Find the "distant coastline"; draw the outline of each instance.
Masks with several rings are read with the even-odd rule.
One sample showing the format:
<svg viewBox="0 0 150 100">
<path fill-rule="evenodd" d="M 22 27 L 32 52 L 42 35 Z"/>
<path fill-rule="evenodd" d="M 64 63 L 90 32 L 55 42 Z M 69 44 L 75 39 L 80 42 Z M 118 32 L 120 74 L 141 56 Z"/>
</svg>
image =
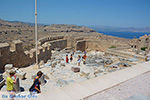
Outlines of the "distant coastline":
<svg viewBox="0 0 150 100">
<path fill-rule="evenodd" d="M 150 32 L 106 32 L 102 31 L 98 31 L 97 32 L 105 34 L 103 35 L 108 35 L 118 37 L 129 39 L 138 38 L 146 34 L 149 35 L 150 35 Z"/>
</svg>

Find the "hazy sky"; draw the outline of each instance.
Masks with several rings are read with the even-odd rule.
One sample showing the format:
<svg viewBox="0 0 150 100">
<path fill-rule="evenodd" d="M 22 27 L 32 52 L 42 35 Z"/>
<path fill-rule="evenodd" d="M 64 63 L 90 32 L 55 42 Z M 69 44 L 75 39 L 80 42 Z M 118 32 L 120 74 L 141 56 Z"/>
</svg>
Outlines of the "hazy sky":
<svg viewBox="0 0 150 100">
<path fill-rule="evenodd" d="M 150 27 L 150 0 L 37 0 L 38 2 L 38 21 L 39 23 L 50 24 L 68 24 L 87 25 L 102 25 L 109 26 L 130 27 Z M 9 20 L 13 21 L 13 20 L 29 22 L 34 22 L 34 0 L 0 0 L 0 18 L 2 19 Z"/>
</svg>

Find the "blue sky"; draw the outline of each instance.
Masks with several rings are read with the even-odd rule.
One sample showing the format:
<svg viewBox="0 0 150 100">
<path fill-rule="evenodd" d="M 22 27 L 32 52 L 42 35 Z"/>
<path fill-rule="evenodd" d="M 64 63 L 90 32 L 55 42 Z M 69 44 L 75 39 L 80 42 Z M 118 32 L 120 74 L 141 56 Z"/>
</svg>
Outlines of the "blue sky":
<svg viewBox="0 0 150 100">
<path fill-rule="evenodd" d="M 102 25 L 106 26 L 125 27 L 150 27 L 150 0 L 38 0 L 38 23 L 51 24 L 67 24 L 86 25 L 88 26 L 93 25 Z M 0 18 L 2 19 L 14 21 L 14 20 L 17 21 L 34 22 L 34 0 L 0 0 Z"/>
</svg>

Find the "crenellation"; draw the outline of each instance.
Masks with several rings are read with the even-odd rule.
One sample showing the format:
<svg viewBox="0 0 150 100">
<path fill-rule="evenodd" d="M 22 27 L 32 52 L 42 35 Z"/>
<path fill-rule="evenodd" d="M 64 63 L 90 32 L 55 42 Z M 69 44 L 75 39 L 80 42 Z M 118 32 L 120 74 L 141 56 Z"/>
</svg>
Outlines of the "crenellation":
<svg viewBox="0 0 150 100">
<path fill-rule="evenodd" d="M 44 53 L 47 49 L 47 46 L 43 47 L 43 51 Z"/>
<path fill-rule="evenodd" d="M 30 52 L 30 58 L 33 58 L 35 56 L 36 50 L 34 47 L 33 49 L 32 49 L 28 52 Z"/>
<path fill-rule="evenodd" d="M 22 41 L 18 40 L 13 40 L 11 44 L 5 43 L 1 43 L 0 46 L 0 63 L 1 61 L 0 65 L 0 69 L 4 70 L 4 65 L 8 63 L 10 63 L 14 65 L 14 67 L 18 67 L 18 68 L 27 66 L 32 64 L 35 63 L 36 55 L 36 49 L 34 48 L 28 51 L 24 51 L 22 45 Z M 38 61 L 40 62 L 42 60 L 45 62 L 47 62 L 48 58 L 49 60 L 51 56 L 51 48 L 52 48 L 50 43 L 46 42 L 42 42 L 45 44 L 39 45 L 38 46 Z M 61 46 L 62 45 L 58 45 L 58 44 L 54 42 L 53 45 L 57 44 L 57 46 Z M 48 37 L 47 39 L 52 39 Z M 62 46 L 64 46 L 63 48 L 65 48 L 65 47 L 63 44 Z M 39 41 L 38 43 L 40 43 Z"/>
<path fill-rule="evenodd" d="M 10 45 L 7 43 L 0 43 L 0 50 L 1 56 L 6 55 L 8 55 L 10 51 Z"/>
<path fill-rule="evenodd" d="M 29 57 L 30 56 L 30 52 L 28 51 L 24 51 L 25 55 L 27 55 Z"/>
<path fill-rule="evenodd" d="M 43 47 L 42 46 L 38 46 L 38 56 L 42 51 L 43 53 Z"/>
<path fill-rule="evenodd" d="M 47 44 L 47 49 L 50 50 L 51 46 L 51 44 L 47 43 L 46 46 Z"/>
<path fill-rule="evenodd" d="M 11 49 L 14 51 L 19 52 L 23 52 L 23 50 L 22 41 L 18 40 L 14 40 L 13 42 L 12 40 Z"/>
<path fill-rule="evenodd" d="M 39 41 L 41 45 L 45 43 L 45 42 L 57 40 L 62 39 L 65 37 L 63 36 L 48 36 L 50 37 L 46 37 L 39 40 Z"/>
</svg>

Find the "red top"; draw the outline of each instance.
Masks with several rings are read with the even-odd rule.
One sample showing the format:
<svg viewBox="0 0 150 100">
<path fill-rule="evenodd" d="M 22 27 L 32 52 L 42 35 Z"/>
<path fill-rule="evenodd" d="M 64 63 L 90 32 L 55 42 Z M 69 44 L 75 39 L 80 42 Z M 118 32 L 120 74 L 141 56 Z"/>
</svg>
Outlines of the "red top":
<svg viewBox="0 0 150 100">
<path fill-rule="evenodd" d="M 83 59 L 86 59 L 87 56 L 85 55 L 84 54 Z"/>
<path fill-rule="evenodd" d="M 66 63 L 68 63 L 69 59 L 68 60 L 68 56 L 66 56 Z"/>
</svg>

